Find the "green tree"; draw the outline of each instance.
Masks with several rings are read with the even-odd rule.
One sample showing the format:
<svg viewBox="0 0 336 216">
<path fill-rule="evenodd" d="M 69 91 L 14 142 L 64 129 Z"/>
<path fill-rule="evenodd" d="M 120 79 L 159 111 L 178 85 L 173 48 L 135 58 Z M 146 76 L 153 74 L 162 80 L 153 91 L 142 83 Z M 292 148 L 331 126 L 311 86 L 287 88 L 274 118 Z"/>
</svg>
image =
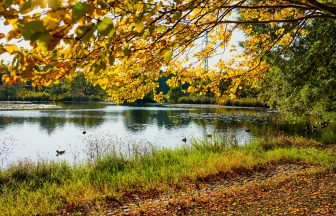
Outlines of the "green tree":
<svg viewBox="0 0 336 216">
<path fill-rule="evenodd" d="M 264 86 L 265 90 L 262 97 L 267 103 L 273 107 L 283 111 L 289 111 L 293 113 L 300 114 L 308 112 L 336 112 L 336 46 L 336 26 L 334 21 L 322 20 L 316 20 L 311 24 L 305 26 L 309 34 L 303 37 L 297 38 L 293 43 L 293 47 L 284 51 L 279 49 L 272 52 L 269 59 L 274 65 L 268 74 L 268 78 Z"/>
<path fill-rule="evenodd" d="M 73 95 L 84 94 L 82 95 L 89 96 L 95 96 L 104 98 L 106 95 L 106 93 L 101 89 L 99 85 L 93 86 L 86 78 L 82 72 L 78 73 L 77 74 L 70 83 L 70 88 Z"/>
</svg>

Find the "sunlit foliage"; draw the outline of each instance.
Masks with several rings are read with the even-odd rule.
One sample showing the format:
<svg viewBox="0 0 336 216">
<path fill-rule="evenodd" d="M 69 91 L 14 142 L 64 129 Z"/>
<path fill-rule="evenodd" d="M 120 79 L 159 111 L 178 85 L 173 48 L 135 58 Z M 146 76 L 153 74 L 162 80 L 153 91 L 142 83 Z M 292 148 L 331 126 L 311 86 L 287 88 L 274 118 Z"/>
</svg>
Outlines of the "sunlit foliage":
<svg viewBox="0 0 336 216">
<path fill-rule="evenodd" d="M 157 91 L 158 85 L 157 81 L 160 77 L 174 75 L 168 82 L 171 87 L 186 83 L 190 84 L 188 92 L 197 92 L 201 94 L 212 92 L 218 97 L 225 95 L 235 96 L 237 89 L 247 86 L 258 87 L 269 67 L 263 55 L 275 47 L 289 48 L 295 36 L 307 34 L 302 27 L 313 19 L 336 19 L 336 6 L 334 1 L 296 0 L 265 0 L 261 1 L 247 0 L 171 0 L 167 1 L 143 0 L 106 1 L 98 0 L 83 1 L 73 0 L 66 1 L 54 0 L 2 0 L 0 4 L 0 15 L 5 25 L 11 26 L 9 33 L 0 33 L 0 37 L 4 42 L 0 44 L 0 54 L 7 53 L 14 56 L 11 64 L 1 66 L 1 70 L 6 73 L 2 78 L 5 83 L 10 84 L 30 79 L 34 86 L 48 86 L 67 76 L 71 76 L 81 70 L 93 84 L 101 86 L 108 94 L 110 99 L 120 102 L 127 101 L 131 102 L 143 97 L 154 90 L 156 101 L 162 101 L 167 96 Z M 207 68 L 203 66 L 204 59 L 215 54 L 218 49 L 236 49 L 229 45 L 233 32 L 238 29 L 245 32 L 244 50 L 232 59 L 220 59 L 215 67 Z M 253 25 L 260 23 L 269 23 L 269 32 L 253 36 Z M 207 34 L 210 40 L 207 46 L 200 47 L 199 40 Z M 220 84 L 230 80 L 230 86 L 223 92 L 220 88 Z M 21 47 L 19 42 L 25 40 L 30 42 L 30 48 Z M 283 28 L 285 22 L 287 27 Z"/>
</svg>

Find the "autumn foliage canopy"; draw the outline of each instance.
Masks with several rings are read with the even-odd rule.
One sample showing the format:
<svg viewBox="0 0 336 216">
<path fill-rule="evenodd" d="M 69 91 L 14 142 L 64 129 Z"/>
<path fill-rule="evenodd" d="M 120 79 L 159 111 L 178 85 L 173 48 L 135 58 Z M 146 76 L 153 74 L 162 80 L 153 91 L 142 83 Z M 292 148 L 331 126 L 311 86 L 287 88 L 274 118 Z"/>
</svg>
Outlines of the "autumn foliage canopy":
<svg viewBox="0 0 336 216">
<path fill-rule="evenodd" d="M 225 95 L 234 96 L 237 89 L 247 86 L 258 87 L 271 63 L 264 57 L 273 49 L 283 50 L 289 49 L 296 38 L 303 37 L 307 34 L 307 28 L 314 19 L 336 20 L 336 3 L 332 0 L 208 0 L 110 0 L 106 1 L 98 0 L 81 1 L 77 0 L 62 1 L 58 0 L 1 0 L 0 5 L 1 22 L 6 26 L 10 26 L 9 31 L 0 33 L 0 54 L 11 54 L 14 58 L 10 64 L 1 64 L 2 80 L 9 85 L 20 81 L 31 80 L 34 86 L 45 86 L 59 82 L 64 76 L 72 76 L 81 70 L 92 83 L 105 89 L 111 99 L 118 102 L 133 101 L 143 97 L 150 92 L 154 92 L 156 101 L 164 100 L 165 94 L 157 91 L 159 78 L 165 76 L 171 77 L 167 82 L 170 87 L 187 84 L 186 92 L 204 94 L 211 92 L 219 98 Z M 231 50 L 231 58 L 220 58 L 210 67 L 204 67 L 204 60 L 208 57 L 216 55 L 219 50 Z M 246 35 L 239 52 L 230 42 L 234 31 L 241 31 Z M 260 25 L 267 26 L 267 30 L 257 32 Z M 201 43 L 206 35 L 210 41 L 205 45 Z M 221 87 L 225 82 L 230 84 L 224 91 Z M 23 46 L 21 41 L 28 41 L 30 46 Z"/>
</svg>

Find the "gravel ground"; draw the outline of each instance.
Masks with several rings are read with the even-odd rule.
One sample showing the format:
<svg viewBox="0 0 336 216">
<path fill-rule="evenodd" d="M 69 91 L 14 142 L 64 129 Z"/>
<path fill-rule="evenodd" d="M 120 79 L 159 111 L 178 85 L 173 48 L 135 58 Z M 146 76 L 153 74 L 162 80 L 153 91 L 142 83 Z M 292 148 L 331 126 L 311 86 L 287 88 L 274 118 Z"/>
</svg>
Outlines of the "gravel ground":
<svg viewBox="0 0 336 216">
<path fill-rule="evenodd" d="M 234 178 L 229 181 L 224 178 L 216 182 L 211 181 L 204 184 L 197 188 L 186 188 L 173 194 L 160 196 L 159 198 L 133 200 L 132 202 L 110 208 L 105 215 L 186 215 L 335 215 L 336 211 L 336 206 L 335 202 L 336 194 L 336 189 L 334 180 L 336 176 L 334 172 L 321 172 L 311 168 L 300 166 L 285 165 L 285 166 L 274 167 L 274 171 L 257 172 L 250 176 Z"/>
<path fill-rule="evenodd" d="M 257 169 L 234 171 L 227 173 L 222 173 L 192 182 L 180 188 L 172 186 L 172 190 L 157 192 L 133 192 L 126 194 L 119 200 L 114 199 L 102 201 L 96 201 L 78 206 L 76 211 L 81 215 L 106 215 L 110 216 L 119 215 L 132 215 L 136 216 L 145 215 L 165 215 L 169 216 L 190 215 L 335 215 L 336 211 L 336 187 L 335 183 L 336 175 L 335 171 L 329 171 L 303 163 L 285 164 L 272 164 L 261 167 Z M 64 208 L 63 214 L 58 215 L 65 215 L 66 210 Z"/>
</svg>

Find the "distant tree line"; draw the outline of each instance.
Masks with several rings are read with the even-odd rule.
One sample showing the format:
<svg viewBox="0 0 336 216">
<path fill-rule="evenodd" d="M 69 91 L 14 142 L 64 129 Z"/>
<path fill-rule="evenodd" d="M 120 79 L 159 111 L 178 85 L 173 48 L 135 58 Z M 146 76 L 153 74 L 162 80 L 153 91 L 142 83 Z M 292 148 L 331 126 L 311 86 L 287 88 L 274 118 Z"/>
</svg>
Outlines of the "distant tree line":
<svg viewBox="0 0 336 216">
<path fill-rule="evenodd" d="M 79 73 L 71 79 L 69 78 L 64 78 L 61 82 L 52 84 L 48 87 L 42 87 L 36 88 L 31 85 L 31 82 L 21 83 L 23 82 L 13 85 L 4 85 L 0 76 L 0 100 L 5 101 L 13 101 L 17 100 L 30 101 L 95 101 L 104 100 L 106 97 L 106 93 L 98 86 L 93 86 L 91 83 L 90 84 L 82 73 Z M 3 74 L 0 75 L 1 77 Z"/>
</svg>

